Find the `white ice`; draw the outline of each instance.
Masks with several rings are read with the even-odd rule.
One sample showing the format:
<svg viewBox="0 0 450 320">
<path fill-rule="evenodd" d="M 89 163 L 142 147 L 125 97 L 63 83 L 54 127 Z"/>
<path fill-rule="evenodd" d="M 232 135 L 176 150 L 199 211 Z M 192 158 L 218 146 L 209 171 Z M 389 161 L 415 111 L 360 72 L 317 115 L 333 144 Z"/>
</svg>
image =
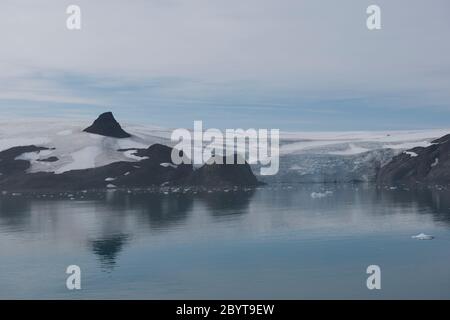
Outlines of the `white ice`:
<svg viewBox="0 0 450 320">
<path fill-rule="evenodd" d="M 411 237 L 414 239 L 421 240 L 430 240 L 434 239 L 434 236 L 430 235 L 427 235 L 423 233 L 421 233 L 419 234 Z"/>
</svg>

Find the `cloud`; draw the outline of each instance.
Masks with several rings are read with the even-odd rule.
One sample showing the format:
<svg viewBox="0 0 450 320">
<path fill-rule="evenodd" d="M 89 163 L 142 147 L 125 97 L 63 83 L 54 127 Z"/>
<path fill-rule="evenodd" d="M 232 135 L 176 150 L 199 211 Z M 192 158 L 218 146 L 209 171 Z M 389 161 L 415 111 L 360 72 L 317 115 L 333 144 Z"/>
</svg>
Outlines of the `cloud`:
<svg viewBox="0 0 450 320">
<path fill-rule="evenodd" d="M 367 31 L 365 9 L 374 1 L 358 0 L 327 1 L 304 0 L 286 0 L 281 3 L 276 0 L 160 0 L 156 1 L 76 0 L 82 11 L 82 31 L 66 30 L 66 8 L 74 1 L 42 0 L 38 3 L 22 0 L 3 0 L 0 15 L 0 84 L 0 99 L 19 99 L 100 104 L 164 107 L 168 105 L 192 107 L 196 104 L 223 107 L 230 106 L 280 108 L 286 107 L 301 110 L 315 108 L 338 112 L 342 104 L 329 105 L 340 100 L 367 99 L 371 108 L 386 100 L 386 96 L 397 95 L 392 108 L 419 107 L 418 101 L 428 102 L 429 108 L 450 106 L 450 43 L 445 40 L 450 32 L 450 22 L 446 15 L 450 8 L 448 0 L 436 0 L 431 3 L 417 0 L 375 1 L 382 9 L 382 31 Z M 318 103 L 325 100 L 331 103 Z"/>
</svg>

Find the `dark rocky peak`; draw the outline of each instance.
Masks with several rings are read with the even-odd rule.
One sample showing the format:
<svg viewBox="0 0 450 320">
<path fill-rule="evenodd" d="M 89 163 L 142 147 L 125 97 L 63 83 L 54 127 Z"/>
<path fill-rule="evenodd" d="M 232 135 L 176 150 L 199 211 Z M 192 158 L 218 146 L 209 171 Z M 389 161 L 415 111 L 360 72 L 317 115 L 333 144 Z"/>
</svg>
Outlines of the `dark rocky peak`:
<svg viewBox="0 0 450 320">
<path fill-rule="evenodd" d="M 111 112 L 107 112 L 102 114 L 96 119 L 92 125 L 82 131 L 90 133 L 101 135 L 109 137 L 120 138 L 127 138 L 132 136 L 121 128 L 120 124 L 116 120 Z"/>
</svg>

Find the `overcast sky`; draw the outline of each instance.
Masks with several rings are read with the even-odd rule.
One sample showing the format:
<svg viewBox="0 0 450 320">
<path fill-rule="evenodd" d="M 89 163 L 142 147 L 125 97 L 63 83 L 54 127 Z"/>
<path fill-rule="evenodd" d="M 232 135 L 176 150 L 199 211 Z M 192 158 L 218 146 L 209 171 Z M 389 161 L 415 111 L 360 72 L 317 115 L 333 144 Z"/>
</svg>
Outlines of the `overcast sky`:
<svg viewBox="0 0 450 320">
<path fill-rule="evenodd" d="M 283 130 L 342 130 L 450 127 L 450 2 L 446 0 L 205 0 L 68 0 L 2 0 L 0 15 L 0 115 L 4 117 L 18 115 L 83 115 L 91 117 L 106 110 L 113 110 L 122 121 L 134 121 L 173 127 L 191 127 L 194 120 L 203 120 L 207 127 L 246 127 L 279 128 Z M 82 31 L 69 31 L 66 27 L 66 7 L 71 4 L 80 5 L 82 12 Z M 370 31 L 366 28 L 366 7 L 371 4 L 380 5 L 382 12 L 382 30 Z"/>
</svg>

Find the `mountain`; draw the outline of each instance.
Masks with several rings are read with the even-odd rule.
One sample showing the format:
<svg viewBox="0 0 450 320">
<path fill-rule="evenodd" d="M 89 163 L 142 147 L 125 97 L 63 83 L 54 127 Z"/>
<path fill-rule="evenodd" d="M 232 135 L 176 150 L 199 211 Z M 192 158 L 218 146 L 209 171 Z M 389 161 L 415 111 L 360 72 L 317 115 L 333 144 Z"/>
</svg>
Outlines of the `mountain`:
<svg viewBox="0 0 450 320">
<path fill-rule="evenodd" d="M 112 113 L 113 112 L 105 112 L 98 117 L 91 126 L 83 130 L 83 131 L 104 136 L 118 138 L 128 138 L 132 136 L 123 130 L 119 123 L 116 121 Z"/>
<path fill-rule="evenodd" d="M 214 165 L 194 170 L 190 165 L 176 166 L 171 162 L 170 156 L 174 143 L 170 139 L 172 130 L 155 126 L 127 124 L 126 130 L 131 137 L 120 138 L 84 132 L 86 121 L 82 119 L 48 119 L 22 118 L 20 119 L 0 119 L 0 191 L 18 189 L 29 187 L 35 190 L 60 186 L 62 188 L 92 186 L 96 188 L 104 188 L 109 184 L 119 187 L 156 185 L 160 182 L 166 185 L 186 185 L 190 184 L 215 186 L 236 184 L 249 185 L 254 184 L 254 178 L 248 175 L 248 165 L 227 166 L 226 170 Z M 417 147 L 430 147 L 437 138 L 449 133 L 448 129 L 368 132 L 285 132 L 280 135 L 280 149 L 279 172 L 273 176 L 256 176 L 257 180 L 270 184 L 281 183 L 300 183 L 347 182 L 363 181 L 374 182 L 380 169 L 405 150 Z M 251 171 L 257 175 L 260 171 L 260 165 L 250 164 Z M 86 182 L 81 181 L 81 174 L 85 175 Z M 238 176 L 242 176 L 241 180 L 232 180 Z"/>
<path fill-rule="evenodd" d="M 379 171 L 377 178 L 377 184 L 382 185 L 450 185 L 450 135 L 446 135 L 438 139 L 432 141 L 430 146 L 426 147 L 418 147 L 407 150 L 395 157 Z"/>
<path fill-rule="evenodd" d="M 100 137 L 87 135 L 85 129 L 79 133 L 74 130 L 60 130 L 59 126 L 57 132 L 51 138 L 35 136 L 26 138 L 21 131 L 21 138 L 0 138 L 0 191 L 35 191 L 78 190 L 116 188 L 135 188 L 169 186 L 194 186 L 199 187 L 220 186 L 243 186 L 256 185 L 258 181 L 247 164 L 239 165 L 214 165 L 209 168 L 203 167 L 195 171 L 191 164 L 176 165 L 172 162 L 171 155 L 174 148 L 160 143 L 154 143 L 147 148 L 139 148 L 146 142 L 142 140 L 143 134 L 138 137 L 120 138 L 108 136 Z M 118 129 L 122 130 L 119 124 L 113 125 L 115 121 L 111 113 L 105 113 L 100 116 L 90 128 L 99 129 L 109 128 L 108 134 L 120 135 Z M 18 145 L 6 149 L 1 147 L 11 145 L 20 144 L 33 141 L 40 145 Z"/>
</svg>

